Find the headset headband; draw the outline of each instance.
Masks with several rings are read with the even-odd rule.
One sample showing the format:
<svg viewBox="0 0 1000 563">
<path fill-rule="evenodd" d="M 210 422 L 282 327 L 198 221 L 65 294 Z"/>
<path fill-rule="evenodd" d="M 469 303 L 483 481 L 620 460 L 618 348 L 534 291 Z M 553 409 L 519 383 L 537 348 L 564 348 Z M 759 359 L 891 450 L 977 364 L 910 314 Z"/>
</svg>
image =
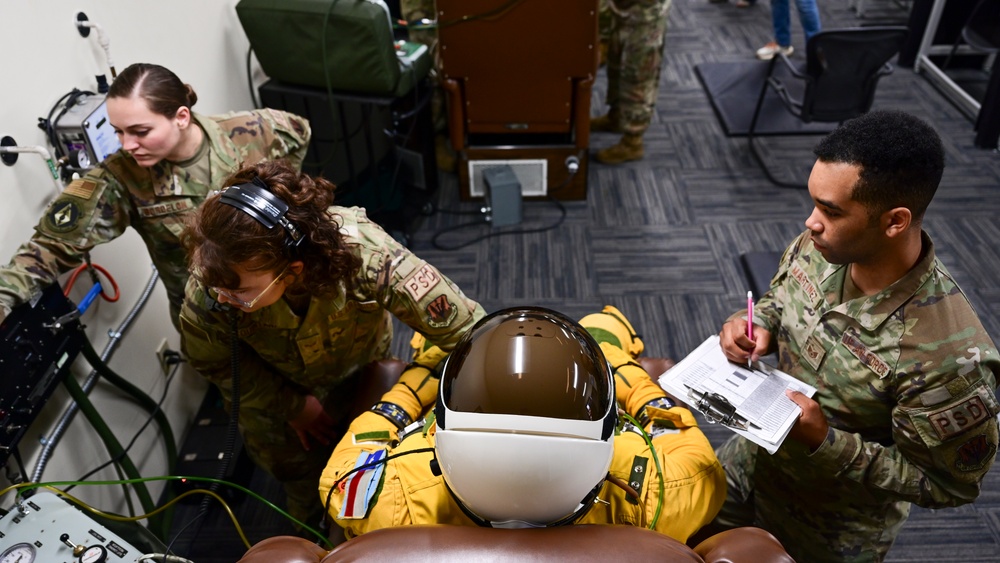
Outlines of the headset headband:
<svg viewBox="0 0 1000 563">
<path fill-rule="evenodd" d="M 286 235 L 285 246 L 289 248 L 296 248 L 305 239 L 297 228 L 286 216 L 289 207 L 285 202 L 271 192 L 266 183 L 256 175 L 250 183 L 246 183 L 230 186 L 224 189 L 221 194 L 221 202 L 236 208 L 249 215 L 268 229 L 273 229 L 277 224 L 285 229 Z"/>
</svg>

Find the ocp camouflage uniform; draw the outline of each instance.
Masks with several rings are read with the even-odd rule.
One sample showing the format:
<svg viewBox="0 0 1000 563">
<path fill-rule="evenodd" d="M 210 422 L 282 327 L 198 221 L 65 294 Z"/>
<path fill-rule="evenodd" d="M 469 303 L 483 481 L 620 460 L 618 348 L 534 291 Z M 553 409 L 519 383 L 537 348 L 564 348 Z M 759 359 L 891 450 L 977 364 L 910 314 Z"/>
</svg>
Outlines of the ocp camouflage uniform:
<svg viewBox="0 0 1000 563">
<path fill-rule="evenodd" d="M 138 231 L 166 288 L 175 325 L 188 275 L 185 253 L 178 239 L 185 220 L 201 203 L 209 192 L 222 187 L 226 178 L 241 166 L 267 159 L 286 159 L 298 169 L 306 153 L 311 133 L 309 124 L 304 118 L 277 110 L 263 109 L 251 112 L 234 112 L 216 116 L 194 115 L 194 121 L 204 130 L 206 142 L 196 156 L 187 162 L 175 163 L 164 160 L 149 168 L 141 167 L 123 149 L 112 154 L 83 177 L 72 182 L 49 206 L 31 239 L 20 246 L 9 264 L 0 269 L 0 319 L 14 307 L 57 280 L 60 275 L 83 263 L 85 255 L 96 246 L 117 238 L 130 226 Z"/>
<path fill-rule="evenodd" d="M 996 384 L 1000 369 L 999 354 L 963 293 L 935 255 L 931 240 L 923 233 L 924 257 L 900 280 L 873 296 L 842 301 L 842 294 L 856 292 L 849 280 L 849 267 L 826 263 L 805 232 L 786 251 L 769 290 L 756 307 L 754 321 L 776 338 L 779 368 L 818 388 L 815 396 L 831 426 L 826 441 L 812 454 L 805 445 L 788 439 L 772 457 L 741 437 L 732 438 L 717 451 L 729 478 L 730 496 L 717 522 L 728 525 L 755 524 L 775 534 L 797 561 L 878 561 L 884 558 L 909 514 L 910 503 L 929 508 L 956 506 L 976 500 L 982 479 L 994 461 L 998 440 Z M 751 494 L 752 507 L 737 504 Z"/>
<path fill-rule="evenodd" d="M 691 411 L 681 406 L 658 408 L 652 406 L 666 395 L 636 361 L 644 346 L 621 311 L 609 306 L 600 313 L 589 315 L 579 322 L 597 341 L 614 371 L 617 404 L 642 422 L 653 435 L 653 451 L 637 431 L 624 431 L 614 437 L 614 453 L 608 473 L 626 482 L 637 483 L 641 499 L 637 503 L 609 481 L 604 483 L 597 502 L 573 523 L 578 524 L 611 524 L 647 527 L 656 519 L 655 530 L 683 542 L 715 515 L 724 500 L 724 473 Z M 319 499 L 330 499 L 329 514 L 343 528 L 348 538 L 385 527 L 431 524 L 476 526 L 459 506 L 439 473 L 433 474 L 430 463 L 433 453 L 414 451 L 434 447 L 434 426 L 404 435 L 401 442 L 398 427 L 380 414 L 368 411 L 355 419 L 330 458 L 319 484 Z M 415 452 L 387 462 L 377 491 L 367 512 L 355 519 L 338 518 L 346 496 L 342 489 L 330 490 L 335 482 L 355 467 L 360 454 L 388 448 L 391 455 Z M 432 406 L 437 396 L 439 380 L 417 364 L 439 361 L 433 350 L 421 353 L 382 400 L 393 403 L 406 412 L 409 420 L 418 420 Z M 659 485 L 661 475 L 664 489 L 661 497 Z M 656 454 L 659 464 L 650 458 Z"/>
<path fill-rule="evenodd" d="M 671 4 L 671 0 L 606 0 L 607 12 L 602 12 L 602 27 L 607 25 L 607 31 L 602 31 L 602 37 L 606 32 L 608 39 L 606 104 L 619 112 L 622 133 L 642 136 L 651 122 L 658 91 L 665 35 L 667 27 L 667 15 Z M 610 22 L 605 23 L 604 13 L 610 14 Z"/>
<path fill-rule="evenodd" d="M 327 297 L 311 296 L 305 316 L 299 317 L 284 298 L 267 307 L 248 313 L 225 311 L 193 276 L 189 281 L 181 317 L 182 348 L 191 365 L 219 388 L 228 403 L 232 400 L 230 353 L 230 314 L 236 314 L 239 343 L 239 426 L 250 458 L 284 484 L 290 513 L 305 522 L 323 513 L 315 492 L 320 474 L 333 448 L 315 444 L 306 452 L 289 422 L 302 412 L 307 394 L 315 396 L 338 423 L 351 408 L 359 369 L 373 361 L 389 357 L 392 338 L 392 315 L 426 337 L 429 343 L 449 352 L 464 333 L 486 312 L 438 270 L 411 253 L 366 216 L 362 208 L 331 207 L 346 241 L 363 261 L 355 287 Z"/>
</svg>

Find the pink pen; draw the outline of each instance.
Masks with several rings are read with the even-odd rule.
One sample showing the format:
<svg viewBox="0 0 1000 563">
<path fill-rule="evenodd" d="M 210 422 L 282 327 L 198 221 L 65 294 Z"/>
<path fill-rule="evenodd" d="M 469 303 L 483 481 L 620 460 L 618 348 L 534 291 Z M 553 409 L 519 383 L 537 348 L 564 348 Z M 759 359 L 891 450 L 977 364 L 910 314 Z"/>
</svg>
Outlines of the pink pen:
<svg viewBox="0 0 1000 563">
<path fill-rule="evenodd" d="M 753 295 L 752 291 L 747 291 L 747 318 L 748 322 L 747 327 L 747 337 L 752 341 L 754 340 L 753 331 L 753 324 L 754 310 Z M 752 369 L 752 358 L 748 356 L 748 368 Z"/>
</svg>

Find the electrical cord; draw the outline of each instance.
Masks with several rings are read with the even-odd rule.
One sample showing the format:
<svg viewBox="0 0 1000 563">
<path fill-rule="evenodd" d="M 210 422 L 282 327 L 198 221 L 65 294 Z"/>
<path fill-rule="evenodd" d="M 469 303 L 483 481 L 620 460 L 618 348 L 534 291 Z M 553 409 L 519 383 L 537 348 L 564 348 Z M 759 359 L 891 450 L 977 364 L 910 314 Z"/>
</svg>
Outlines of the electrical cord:
<svg viewBox="0 0 1000 563">
<path fill-rule="evenodd" d="M 251 57 L 253 52 L 253 48 L 251 45 L 248 49 L 246 57 L 246 70 L 248 86 L 252 104 L 255 109 L 261 109 L 261 102 L 257 100 L 253 84 L 251 65 Z"/>
<path fill-rule="evenodd" d="M 62 97 L 51 108 L 46 119 L 39 118 L 38 126 L 45 132 L 50 144 L 55 150 L 57 157 L 66 157 L 65 147 L 61 147 L 55 132 L 57 126 L 59 121 L 76 102 L 79 97 L 86 95 L 94 95 L 94 92 L 74 88 Z M 64 100 L 65 102 L 59 114 L 53 118 L 55 111 Z"/>
<path fill-rule="evenodd" d="M 183 476 L 171 475 L 120 480 L 79 482 L 71 481 L 58 481 L 38 483 L 29 482 L 12 485 L 0 490 L 0 498 L 12 491 L 18 491 L 20 497 L 21 491 L 70 485 L 83 485 L 88 486 L 105 485 L 126 485 L 158 481 L 189 480 L 224 485 L 238 490 L 256 499 L 275 512 L 312 533 L 329 547 L 333 547 L 325 535 L 301 522 L 276 505 L 266 499 L 259 494 L 236 483 L 222 480 L 198 476 Z M 138 515 L 134 517 L 125 517 L 114 515 L 107 515 L 108 519 L 126 522 L 145 519 L 156 514 L 190 494 L 198 493 L 205 494 L 212 491 L 205 489 L 196 489 L 184 493 L 163 506 L 147 514 Z M 236 519 L 228 505 L 220 499 L 235 524 Z M 62 491 L 55 491 L 58 495 Z"/>
<path fill-rule="evenodd" d="M 122 452 L 78 478 L 75 480 L 82 482 L 113 463 L 117 463 L 131 448 L 135 443 L 139 437 L 154 419 L 154 413 L 150 413 L 143 425 L 138 430 Z M 167 377 L 163 391 L 160 399 L 157 403 L 157 412 L 160 412 L 163 403 L 167 397 L 170 386 L 175 376 L 180 365 L 184 360 L 179 358 L 179 354 L 175 353 L 179 359 L 172 364 L 173 368 Z M 74 486 L 71 485 L 65 489 L 65 493 L 71 491 Z M 169 363 L 170 357 L 167 358 Z"/>
<path fill-rule="evenodd" d="M 657 470 L 658 484 L 658 497 L 656 509 L 648 528 L 654 531 L 661 513 L 665 494 L 665 488 L 662 467 L 654 446 L 651 437 L 639 423 L 636 419 L 622 409 L 618 409 L 620 414 L 637 428 L 646 442 L 649 448 Z"/>
<path fill-rule="evenodd" d="M 556 205 L 560 212 L 560 216 L 553 224 L 543 227 L 531 229 L 522 229 L 499 232 L 494 232 L 482 235 L 455 246 L 446 246 L 440 243 L 439 239 L 442 235 L 472 226 L 488 224 L 485 220 L 468 222 L 439 230 L 433 235 L 431 241 L 435 248 L 439 250 L 450 251 L 461 249 L 483 240 L 508 235 L 527 234 L 545 232 L 557 228 L 564 222 L 567 212 L 564 206 L 560 201 L 547 194 L 547 199 Z"/>
<path fill-rule="evenodd" d="M 222 482 L 232 461 L 238 432 L 238 422 L 240 406 L 240 342 L 238 333 L 239 311 L 230 308 L 228 318 L 230 325 L 230 364 L 232 387 L 230 406 L 230 416 L 222 452 L 222 457 L 216 471 L 216 477 L 208 488 L 212 491 L 216 491 L 220 482 Z M 194 544 L 203 529 L 204 522 L 209 510 L 209 498 L 205 497 L 199 506 L 197 514 L 176 534 L 174 539 L 178 538 L 182 532 L 196 521 L 200 522 L 191 543 Z"/>
<path fill-rule="evenodd" d="M 333 492 L 338 489 L 343 482 L 350 476 L 356 472 L 373 468 L 379 465 L 385 464 L 389 461 L 397 458 L 412 454 L 423 453 L 434 453 L 435 449 L 431 447 L 426 448 L 421 448 L 395 454 L 389 455 L 377 461 L 358 466 L 346 472 L 332 484 L 327 494 L 324 504 L 324 520 L 328 519 Z M 0 497 L 2 497 L 3 492 L 0 492 Z"/>
<path fill-rule="evenodd" d="M 495 232 L 480 236 L 456 246 L 446 246 L 439 243 L 439 236 L 468 227 L 486 224 L 486 220 L 468 222 L 438 230 L 432 237 L 431 242 L 437 250 L 451 251 L 460 249 L 486 239 L 507 235 L 526 234 L 544 232 L 557 228 L 565 221 L 567 210 L 560 201 L 550 194 L 558 193 L 571 183 L 579 170 L 579 165 L 569 166 L 569 174 L 561 184 L 546 194 L 546 198 L 557 206 L 560 212 L 560 217 L 552 225 L 533 229 L 521 229 L 499 232 Z M 437 209 L 437 212 L 459 215 L 470 214 L 477 214 L 477 212 L 466 212 L 454 210 Z"/>
<path fill-rule="evenodd" d="M 68 297 L 79 275 L 85 270 L 89 270 L 95 284 L 99 281 L 95 271 L 99 271 L 107 279 L 114 291 L 114 294 L 110 296 L 103 290 L 104 284 L 102 284 L 101 295 L 102 299 L 108 302 L 117 302 L 120 296 L 120 291 L 116 281 L 106 269 L 96 264 L 84 263 L 74 269 L 71 274 L 64 288 L 64 296 Z"/>
</svg>

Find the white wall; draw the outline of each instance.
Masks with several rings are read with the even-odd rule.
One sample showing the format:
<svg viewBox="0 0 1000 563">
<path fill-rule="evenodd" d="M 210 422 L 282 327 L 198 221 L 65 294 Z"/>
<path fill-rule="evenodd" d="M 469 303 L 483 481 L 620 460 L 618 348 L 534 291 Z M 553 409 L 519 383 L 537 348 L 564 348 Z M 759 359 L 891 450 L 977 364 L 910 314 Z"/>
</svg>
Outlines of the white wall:
<svg viewBox="0 0 1000 563">
<path fill-rule="evenodd" d="M 95 74 L 110 75 L 105 54 L 93 30 L 88 38 L 81 37 L 74 24 L 78 12 L 84 12 L 92 22 L 99 23 L 110 40 L 111 59 L 118 72 L 135 61 L 162 64 L 193 86 L 199 98 L 194 110 L 205 115 L 252 107 L 245 72 L 245 60 L 248 44 L 233 8 L 238 0 L 3 0 L 0 4 L 0 47 L 3 53 L 0 95 L 0 136 L 12 136 L 20 146 L 47 144 L 43 133 L 37 126 L 37 117 L 45 117 L 58 99 L 73 88 L 96 90 Z M 43 159 L 33 154 L 21 154 L 15 166 L 0 166 L 0 261 L 6 262 L 20 243 L 28 238 L 55 189 Z M 108 341 L 108 331 L 120 325 L 145 286 L 151 272 L 148 254 L 138 235 L 130 230 L 125 236 L 94 251 L 92 260 L 112 273 L 121 288 L 121 299 L 114 304 L 96 300 L 84 317 L 88 334 L 99 354 Z M 155 357 L 156 348 L 164 338 L 172 349 L 179 349 L 179 337 L 169 320 L 165 293 L 160 283 L 110 361 L 111 367 L 158 401 L 166 384 Z M 42 477 L 44 481 L 73 480 L 107 460 L 109 455 L 84 417 L 79 414 L 56 450 Z M 148 415 L 110 385 L 102 381 L 90 396 L 123 445 L 127 444 Z M 180 442 L 206 388 L 201 378 L 187 369 L 181 371 L 171 385 L 164 407 Z M 46 436 L 68 402 L 66 393 L 60 388 L 19 446 L 30 474 L 34 471 L 40 436 Z M 129 452 L 144 476 L 163 475 L 166 471 L 165 454 L 155 424 L 151 424 Z M 75 488 L 73 494 L 106 511 L 125 512 L 121 487 L 89 486 Z M 82 357 L 73 368 L 81 380 L 91 369 Z M 79 299 L 91 285 L 82 275 L 74 298 Z M 90 479 L 115 479 L 115 472 L 106 469 Z M 14 496 L 0 497 L 0 507 L 9 508 Z M 151 485 L 155 500 L 163 485 Z M 18 374 L 5 372 L 1 376 L 8 379 Z M 0 476 L 0 488 L 9 484 Z"/>
</svg>

